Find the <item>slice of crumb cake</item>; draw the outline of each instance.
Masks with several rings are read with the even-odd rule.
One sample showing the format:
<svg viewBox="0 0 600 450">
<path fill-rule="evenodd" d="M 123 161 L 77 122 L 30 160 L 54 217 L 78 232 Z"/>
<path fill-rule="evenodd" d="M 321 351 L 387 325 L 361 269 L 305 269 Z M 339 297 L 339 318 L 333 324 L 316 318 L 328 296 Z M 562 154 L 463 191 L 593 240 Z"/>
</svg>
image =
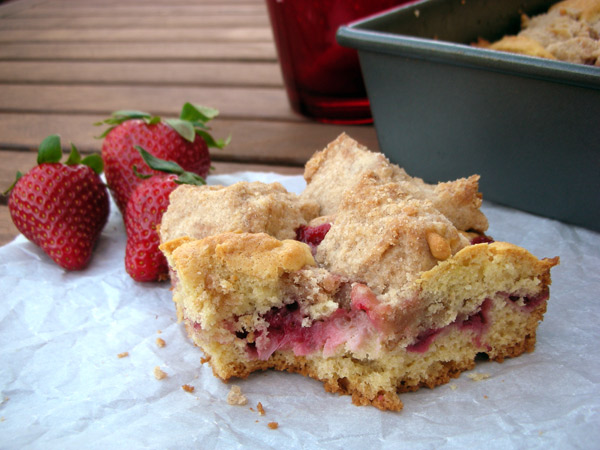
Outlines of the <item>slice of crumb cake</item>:
<svg viewBox="0 0 600 450">
<path fill-rule="evenodd" d="M 337 176 L 336 186 L 347 185 L 341 193 L 332 193 L 325 211 L 329 216 L 314 218 L 298 212 L 304 204 L 319 202 L 318 189 L 291 199 L 289 221 L 278 221 L 280 227 L 295 230 L 297 239 L 281 238 L 273 227 L 245 229 L 243 220 L 233 228 L 223 224 L 202 236 L 203 225 L 194 224 L 194 232 L 178 231 L 160 244 L 172 268 L 173 296 L 178 315 L 194 342 L 206 353 L 215 375 L 224 380 L 271 368 L 297 372 L 323 381 L 327 391 L 351 395 L 356 405 L 372 405 L 385 410 L 399 410 L 403 407 L 397 393 L 439 385 L 474 367 L 476 355 L 484 353 L 497 362 L 534 350 L 537 326 L 545 311 L 551 268 L 558 263 L 558 258 L 541 260 L 519 247 L 503 242 L 475 243 L 488 225 L 479 209 L 480 195 L 456 192 L 457 204 L 467 209 L 469 218 L 458 228 L 452 214 L 440 211 L 429 195 L 437 189 L 417 180 L 409 189 L 405 184 L 414 182 L 408 175 L 400 181 L 381 173 L 403 173 L 376 154 L 374 159 L 365 148 L 348 157 L 363 167 L 350 170 L 359 179 L 348 184 L 344 172 L 328 171 L 326 162 L 338 158 L 332 149 L 329 155 L 317 154 L 309 170 L 307 191 L 322 173 L 327 180 Z M 242 209 L 261 202 L 223 187 L 208 201 L 222 208 L 229 204 Z M 174 195 L 160 230 L 173 218 L 196 214 L 191 210 L 212 208 Z M 340 136 L 345 148 L 352 147 L 350 137 Z M 365 158 L 376 161 L 365 170 Z M 236 202 L 218 198 L 236 196 Z M 244 213 L 224 210 L 224 215 Z"/>
</svg>

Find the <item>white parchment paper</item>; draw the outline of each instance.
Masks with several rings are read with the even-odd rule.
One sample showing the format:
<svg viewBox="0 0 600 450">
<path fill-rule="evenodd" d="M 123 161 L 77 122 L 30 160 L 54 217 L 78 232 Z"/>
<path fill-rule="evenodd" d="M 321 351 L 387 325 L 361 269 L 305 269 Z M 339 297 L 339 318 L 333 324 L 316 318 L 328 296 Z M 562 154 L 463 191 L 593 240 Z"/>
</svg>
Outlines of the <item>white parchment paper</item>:
<svg viewBox="0 0 600 450">
<path fill-rule="evenodd" d="M 264 372 L 226 385 L 214 377 L 208 364 L 201 364 L 202 352 L 190 343 L 176 318 L 168 283 L 143 284 L 132 281 L 124 270 L 125 232 L 115 205 L 88 270 L 67 273 L 21 236 L 0 250 L 0 448 L 70 449 L 145 448 L 175 449 L 196 448 L 364 448 L 423 449 L 458 448 L 600 448 L 600 234 L 484 202 L 492 237 L 522 245 L 539 257 L 561 256 L 561 264 L 552 271 L 553 282 L 547 313 L 538 330 L 537 351 L 502 363 L 481 362 L 471 373 L 490 375 L 476 382 L 466 374 L 446 385 L 403 395 L 404 411 L 395 413 L 351 405 L 350 397 L 327 394 L 319 382 L 295 374 Z M 229 184 L 240 179 L 282 182 L 289 189 L 298 193 L 305 186 L 302 178 L 263 173 L 245 173 L 208 177 L 211 184 Z M 249 401 L 246 406 L 228 406 L 226 398 L 232 383 L 239 385 Z M 157 381 L 152 372 L 157 365 L 169 376 Z M 261 401 L 267 414 L 260 416 L 255 406 Z M 185 383 L 196 388 L 192 394 L 181 389 Z M 158 336 L 167 343 L 163 349 L 156 344 Z M 268 422 L 278 422 L 278 429 L 269 429 Z M 116 357 L 126 351 L 129 357 Z"/>
</svg>

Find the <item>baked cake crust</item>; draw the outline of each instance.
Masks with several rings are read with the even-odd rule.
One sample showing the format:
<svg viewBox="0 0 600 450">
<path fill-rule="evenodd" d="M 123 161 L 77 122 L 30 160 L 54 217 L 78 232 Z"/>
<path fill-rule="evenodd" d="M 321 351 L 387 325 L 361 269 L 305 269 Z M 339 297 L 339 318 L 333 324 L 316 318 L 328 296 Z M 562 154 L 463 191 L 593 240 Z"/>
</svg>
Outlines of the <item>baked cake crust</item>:
<svg viewBox="0 0 600 450">
<path fill-rule="evenodd" d="M 395 182 L 407 197 L 431 201 L 434 206 L 451 220 L 457 228 L 464 231 L 473 230 L 484 232 L 488 227 L 487 219 L 480 210 L 482 197 L 478 190 L 479 176 L 475 175 L 454 181 L 432 185 L 425 183 L 422 179 L 409 176 L 403 169 L 391 163 L 383 154 L 372 152 L 346 134 L 342 134 L 323 150 L 317 153 L 307 162 L 304 175 L 307 184 L 306 188 L 301 194 L 302 198 L 315 201 L 321 205 L 319 216 L 335 215 L 345 193 L 352 190 L 364 177 L 368 177 L 374 182 L 384 183 Z"/>
<path fill-rule="evenodd" d="M 477 45 L 491 49 L 575 63 L 600 66 L 600 0 L 565 0 L 555 4 L 549 8 L 548 12 L 531 18 L 523 15 L 521 31 L 517 35 L 504 37 L 498 41 L 491 43 L 482 41 Z"/>
<path fill-rule="evenodd" d="M 319 214 L 319 203 L 309 199 L 302 199 L 295 194 L 287 191 L 280 183 L 239 182 L 229 186 L 200 186 L 182 185 L 170 194 L 168 211 L 164 214 L 159 231 L 161 243 L 184 236 L 195 238 L 201 238 L 221 232 L 230 231 L 266 232 L 280 239 L 293 239 L 296 234 L 295 230 L 300 225 L 305 225 Z"/>
<path fill-rule="evenodd" d="M 308 194 L 289 197 L 294 201 L 284 206 L 292 210 L 285 220 L 275 220 L 276 225 L 256 227 L 253 221 L 239 221 L 233 228 L 225 219 L 207 232 L 202 220 L 212 223 L 213 219 L 193 210 L 206 211 L 218 204 L 225 217 L 245 214 L 228 208 L 254 209 L 273 194 L 267 185 L 204 190 L 212 195 L 199 201 L 191 188 L 177 189 L 183 197 L 174 196 L 160 231 L 171 230 L 179 217 L 196 216 L 192 232 L 183 227 L 160 245 L 172 269 L 173 296 L 179 320 L 183 322 L 191 339 L 205 352 L 215 375 L 225 381 L 233 377 L 245 377 L 257 370 L 275 369 L 296 372 L 323 381 L 326 391 L 351 395 L 353 403 L 398 411 L 403 407 L 398 393 L 441 384 L 474 366 L 477 355 L 484 354 L 496 362 L 534 350 L 538 323 L 543 319 L 549 293 L 550 271 L 559 259 L 538 259 L 522 248 L 508 243 L 492 242 L 480 231 L 465 233 L 420 190 L 414 190 L 413 180 L 378 154 L 372 154 L 343 134 L 307 165 Z M 468 206 L 455 202 L 470 217 L 468 223 L 488 224 L 478 207 L 482 197 L 466 183 L 452 183 L 455 198 L 469 198 Z M 306 214 L 299 211 L 316 202 L 331 177 L 347 187 L 327 197 L 327 207 Z M 361 167 L 335 172 L 329 165 L 340 160 L 337 151 Z M 403 180 L 383 179 L 385 174 L 399 173 Z M 238 195 L 247 189 L 261 190 L 255 196 Z M 293 230 L 297 239 L 279 238 Z M 331 214 L 310 219 L 311 215 L 324 211 Z M 359 179 L 346 184 L 347 173 Z M 278 196 L 285 195 L 277 186 Z"/>
</svg>

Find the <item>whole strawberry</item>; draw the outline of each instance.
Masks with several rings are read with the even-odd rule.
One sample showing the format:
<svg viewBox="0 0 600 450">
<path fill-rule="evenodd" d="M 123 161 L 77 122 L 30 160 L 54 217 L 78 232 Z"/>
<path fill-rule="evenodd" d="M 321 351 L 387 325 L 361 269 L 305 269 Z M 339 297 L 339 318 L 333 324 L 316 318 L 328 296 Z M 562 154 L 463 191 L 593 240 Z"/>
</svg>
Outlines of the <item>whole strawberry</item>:
<svg viewBox="0 0 600 450">
<path fill-rule="evenodd" d="M 125 215 L 125 224 L 127 235 L 125 266 L 129 275 L 136 281 L 160 281 L 168 279 L 168 263 L 159 248 L 160 241 L 157 228 L 169 204 L 169 194 L 180 184 L 204 184 L 204 179 L 195 174 L 184 171 L 178 164 L 158 159 L 154 157 L 140 147 L 137 147 L 146 164 L 159 173 L 141 181 L 135 188 L 129 199 Z"/>
<path fill-rule="evenodd" d="M 59 135 L 51 135 L 41 143 L 38 153 L 38 165 L 24 175 L 18 173 L 16 182 L 10 189 L 10 196 L 8 200 L 9 211 L 16 228 L 28 239 L 37 245 L 59 265 L 68 270 L 80 270 L 86 267 L 90 260 L 94 246 L 107 220 L 109 212 L 109 195 L 106 187 L 99 175 L 102 171 L 102 160 L 99 155 L 91 155 L 82 160 L 75 146 L 71 145 L 71 153 L 66 163 L 61 163 L 62 152 Z"/>
<path fill-rule="evenodd" d="M 176 162 L 185 170 L 204 177 L 208 174 L 210 167 L 209 147 L 223 148 L 229 140 L 214 140 L 208 131 L 207 122 L 218 115 L 218 110 L 186 103 L 183 107 L 179 119 L 163 119 L 138 111 L 117 111 L 108 119 L 97 125 L 106 124 L 111 126 L 101 137 L 105 137 L 102 148 L 102 156 L 104 160 L 107 183 L 120 210 L 124 214 L 129 197 L 140 180 L 133 171 L 137 166 L 142 174 L 154 173 L 145 164 L 134 146 L 140 146 L 158 158 Z"/>
</svg>

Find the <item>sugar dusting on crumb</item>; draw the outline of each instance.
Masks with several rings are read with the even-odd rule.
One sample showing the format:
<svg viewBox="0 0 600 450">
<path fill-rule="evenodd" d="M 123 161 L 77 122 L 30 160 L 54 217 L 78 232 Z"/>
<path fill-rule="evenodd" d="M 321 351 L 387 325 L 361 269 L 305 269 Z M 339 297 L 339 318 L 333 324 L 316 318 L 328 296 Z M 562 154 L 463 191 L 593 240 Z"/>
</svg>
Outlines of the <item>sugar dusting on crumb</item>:
<svg viewBox="0 0 600 450">
<path fill-rule="evenodd" d="M 467 375 L 471 380 L 476 381 L 481 381 L 490 377 L 490 374 L 488 373 L 471 373 Z"/>
<path fill-rule="evenodd" d="M 161 370 L 159 366 L 156 366 L 154 369 L 153 374 L 154 372 L 154 376 L 157 380 L 161 380 L 167 377 L 167 373 Z"/>
<path fill-rule="evenodd" d="M 240 387 L 236 385 L 232 385 L 232 386 L 227 396 L 227 403 L 230 405 L 247 405 L 247 399 L 242 393 Z"/>
</svg>

